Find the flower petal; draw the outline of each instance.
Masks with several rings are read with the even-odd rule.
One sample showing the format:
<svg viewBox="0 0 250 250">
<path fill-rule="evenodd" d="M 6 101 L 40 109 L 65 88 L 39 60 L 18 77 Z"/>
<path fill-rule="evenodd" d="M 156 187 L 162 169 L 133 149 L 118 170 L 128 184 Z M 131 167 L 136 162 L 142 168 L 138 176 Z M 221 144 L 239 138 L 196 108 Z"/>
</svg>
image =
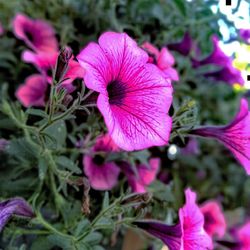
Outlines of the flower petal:
<svg viewBox="0 0 250 250">
<path fill-rule="evenodd" d="M 33 217 L 34 215 L 32 209 L 24 199 L 20 198 L 13 198 L 8 200 L 0 202 L 0 233 L 3 228 L 12 215 L 15 215 L 27 217 Z"/>
<path fill-rule="evenodd" d="M 205 223 L 204 226 L 205 230 L 211 237 L 215 235 L 216 235 L 221 238 L 223 237 L 226 231 L 226 223 L 224 215 L 218 202 L 214 201 L 208 201 L 203 205 L 201 206 L 201 210 L 204 216 Z"/>
<path fill-rule="evenodd" d="M 18 13 L 15 17 L 13 21 L 13 27 L 16 37 L 22 40 L 32 49 L 36 51 L 50 52 L 54 52 L 58 50 L 58 43 L 56 39 L 54 30 L 51 26 L 50 24 L 43 20 L 36 19 L 34 20 L 22 14 Z"/>
<path fill-rule="evenodd" d="M 48 84 L 47 83 L 46 79 L 41 75 L 35 74 L 37 75 L 32 75 L 28 77 L 23 85 L 19 86 L 19 87 L 16 92 L 16 96 L 19 101 L 26 107 L 35 106 L 44 106 L 45 104 L 45 96 Z"/>
<path fill-rule="evenodd" d="M 185 205 L 179 210 L 179 216 L 183 231 L 183 242 L 182 249 L 185 250 L 195 250 L 193 249 L 202 250 L 213 249 L 212 245 L 212 241 L 210 237 L 205 231 L 203 227 L 204 227 L 204 217 L 196 203 L 196 194 L 189 189 L 185 190 L 186 201 Z"/>
<path fill-rule="evenodd" d="M 109 190 L 111 189 L 117 184 L 118 178 L 120 171 L 118 167 L 115 163 L 111 162 L 104 163 L 100 165 L 95 164 L 92 157 L 88 155 L 83 156 L 83 161 L 84 171 L 86 175 L 89 179 L 91 187 L 97 190 Z"/>
<path fill-rule="evenodd" d="M 152 235 L 161 240 L 168 246 L 169 250 L 180 250 L 181 246 L 181 242 L 182 232 L 180 224 L 170 226 L 160 222 L 152 220 L 145 220 L 143 221 L 135 221 L 133 224 L 144 230 L 148 233 Z"/>
<path fill-rule="evenodd" d="M 155 65 L 150 64 L 146 64 L 144 68 L 130 79 L 128 79 L 128 90 L 124 92 L 125 96 L 121 105 L 110 105 L 107 95 L 99 95 L 97 105 L 103 115 L 110 134 L 115 143 L 121 148 L 128 151 L 144 149 L 148 147 L 166 145 L 168 141 L 172 124 L 172 120 L 167 114 L 172 102 L 172 86 L 161 75 L 161 74 Z"/>
</svg>

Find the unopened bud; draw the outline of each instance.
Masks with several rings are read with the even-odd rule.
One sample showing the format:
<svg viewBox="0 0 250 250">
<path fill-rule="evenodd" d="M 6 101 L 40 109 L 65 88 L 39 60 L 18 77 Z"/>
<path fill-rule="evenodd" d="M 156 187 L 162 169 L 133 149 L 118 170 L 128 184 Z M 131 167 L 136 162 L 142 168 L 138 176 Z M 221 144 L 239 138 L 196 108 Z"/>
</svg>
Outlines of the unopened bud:
<svg viewBox="0 0 250 250">
<path fill-rule="evenodd" d="M 55 80 L 56 84 L 61 82 L 63 79 L 68 69 L 69 60 L 71 59 L 72 55 L 72 51 L 69 47 L 65 47 L 63 48 L 62 48 L 58 56 L 56 65 L 55 76 Z"/>
</svg>

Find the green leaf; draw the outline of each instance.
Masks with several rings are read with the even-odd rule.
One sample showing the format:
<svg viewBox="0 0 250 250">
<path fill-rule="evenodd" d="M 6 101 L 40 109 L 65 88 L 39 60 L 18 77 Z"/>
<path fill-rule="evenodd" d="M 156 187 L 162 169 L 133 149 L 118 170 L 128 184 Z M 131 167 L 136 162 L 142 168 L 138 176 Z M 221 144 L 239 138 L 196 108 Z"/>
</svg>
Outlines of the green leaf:
<svg viewBox="0 0 250 250">
<path fill-rule="evenodd" d="M 48 167 L 47 162 L 44 158 L 39 158 L 38 165 L 39 174 L 39 178 L 40 180 L 44 180 L 45 177 L 47 172 Z"/>
<path fill-rule="evenodd" d="M 185 1 L 181 0 L 174 0 L 174 2 L 177 8 L 183 16 L 186 16 L 186 10 Z"/>
<path fill-rule="evenodd" d="M 30 109 L 27 109 L 25 113 L 31 115 L 37 116 L 45 118 L 49 117 L 48 116 L 45 111 L 44 111 L 40 109 L 28 108 Z"/>
<path fill-rule="evenodd" d="M 48 236 L 48 238 L 49 242 L 53 244 L 53 246 L 61 247 L 64 250 L 74 250 L 76 249 L 72 243 L 71 239 L 69 238 L 64 237 L 59 235 L 52 235 Z"/>
<path fill-rule="evenodd" d="M 88 220 L 85 218 L 81 220 L 78 224 L 75 230 L 74 235 L 77 237 L 84 232 L 84 231 L 88 226 L 90 224 L 89 220 Z"/>
<path fill-rule="evenodd" d="M 84 238 L 84 242 L 88 242 L 87 243 L 92 245 L 97 244 L 99 244 L 102 238 L 102 234 L 98 232 L 93 232 L 91 233 Z"/>
<path fill-rule="evenodd" d="M 72 172 L 77 174 L 81 174 L 82 172 L 82 170 L 70 159 L 65 156 L 60 156 L 56 158 L 56 163 L 62 167 L 64 168 L 62 169 L 66 169 Z"/>
<path fill-rule="evenodd" d="M 104 195 L 102 207 L 103 210 L 107 208 L 109 205 L 109 193 L 107 190 Z"/>
<path fill-rule="evenodd" d="M 58 148 L 62 147 L 65 143 L 67 134 L 67 131 L 65 123 L 66 122 L 60 121 L 50 126 L 46 129 L 43 131 L 50 137 L 54 139 L 53 141 L 47 137 L 44 139 L 46 139 L 46 143 L 49 148 Z"/>
</svg>

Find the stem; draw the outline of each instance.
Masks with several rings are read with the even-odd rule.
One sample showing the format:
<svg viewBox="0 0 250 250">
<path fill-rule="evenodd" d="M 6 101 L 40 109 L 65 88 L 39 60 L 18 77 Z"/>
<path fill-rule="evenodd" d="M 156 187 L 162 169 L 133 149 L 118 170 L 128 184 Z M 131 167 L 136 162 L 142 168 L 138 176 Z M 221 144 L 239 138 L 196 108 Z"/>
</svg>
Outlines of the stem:
<svg viewBox="0 0 250 250">
<path fill-rule="evenodd" d="M 93 231 L 95 230 L 95 225 L 107 212 L 111 210 L 115 207 L 116 207 L 117 203 L 121 201 L 120 200 L 121 199 L 116 200 L 109 206 L 105 209 L 100 212 L 91 223 L 89 226 L 89 230 L 85 230 L 87 231 L 84 233 L 75 240 L 80 241 Z"/>
<path fill-rule="evenodd" d="M 59 235 L 66 238 L 69 238 L 74 241 L 75 240 L 74 237 L 71 236 L 63 233 L 58 230 L 52 226 L 52 225 L 45 221 L 40 213 L 37 216 L 36 220 L 45 228 L 49 230 L 49 231 Z"/>
</svg>

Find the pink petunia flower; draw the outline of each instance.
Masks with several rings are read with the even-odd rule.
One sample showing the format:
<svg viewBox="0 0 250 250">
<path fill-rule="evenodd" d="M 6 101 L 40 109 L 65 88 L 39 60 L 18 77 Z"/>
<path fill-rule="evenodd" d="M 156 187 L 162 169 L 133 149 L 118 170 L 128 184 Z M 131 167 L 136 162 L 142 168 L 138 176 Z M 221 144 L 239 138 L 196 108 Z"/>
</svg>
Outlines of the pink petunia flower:
<svg viewBox="0 0 250 250">
<path fill-rule="evenodd" d="M 220 206 L 217 201 L 209 201 L 200 207 L 202 214 L 203 212 L 205 222 L 204 227 L 206 232 L 212 237 L 215 235 L 216 235 L 220 238 L 222 238 L 224 235 L 226 231 L 226 223 L 225 218 Z"/>
<path fill-rule="evenodd" d="M 131 187 L 133 192 L 142 193 L 146 192 L 146 187 L 152 183 L 155 179 L 159 169 L 160 165 L 160 159 L 158 158 L 153 158 L 149 160 L 149 166 L 147 166 L 143 164 L 138 165 L 136 170 L 137 172 L 136 174 L 128 163 L 123 163 L 122 166 L 121 166 L 126 176 L 127 176 L 128 182 Z"/>
<path fill-rule="evenodd" d="M 166 47 L 163 47 L 160 52 L 156 47 L 151 44 L 147 42 L 146 42 L 142 44 L 142 48 L 144 48 L 147 52 L 149 55 L 149 62 L 154 64 L 158 66 L 158 67 L 163 73 L 166 78 L 169 79 L 176 81 L 180 80 L 177 72 L 172 66 L 174 65 L 175 61 L 174 57 L 173 56 L 168 50 Z"/>
<path fill-rule="evenodd" d="M 239 241 L 237 250 L 250 250 L 250 221 L 247 222 L 247 223 L 240 228 L 237 232 L 237 237 Z"/>
<path fill-rule="evenodd" d="M 19 87 L 16 92 L 16 96 L 19 101 L 26 107 L 35 106 L 44 106 L 45 104 L 46 90 L 47 92 L 48 84 L 46 78 L 41 75 L 35 74 L 30 76 L 26 79 L 24 84 L 20 86 Z"/>
<path fill-rule="evenodd" d="M 25 51 L 22 55 L 22 60 L 28 63 L 32 63 L 41 73 L 41 74 L 45 75 L 47 79 L 50 84 L 52 82 L 53 70 L 55 69 L 57 60 L 59 53 L 60 52 L 46 53 L 43 52 L 35 53 L 31 51 Z M 78 62 L 74 60 L 72 55 L 69 61 L 68 68 L 66 74 L 64 75 L 64 79 L 62 83 L 61 82 L 61 87 L 66 88 L 69 93 L 71 93 L 75 88 L 72 84 L 73 81 L 78 78 L 82 79 L 84 75 L 84 69 L 80 66 Z"/>
<path fill-rule="evenodd" d="M 52 28 L 50 24 L 43 20 L 37 19 L 32 19 L 24 15 L 19 13 L 15 17 L 13 21 L 13 26 L 14 32 L 16 37 L 24 41 L 32 50 L 36 51 L 52 53 L 58 50 L 58 43 L 56 38 L 54 29 Z"/>
<path fill-rule="evenodd" d="M 81 51 L 77 58 L 86 71 L 84 79 L 87 87 L 98 92 L 97 106 L 103 116 L 110 135 L 115 143 L 121 148 L 128 151 L 144 149 L 153 146 L 167 145 L 172 125 L 172 119 L 167 115 L 172 102 L 172 89 L 171 82 L 167 80 L 163 77 L 161 72 L 155 65 L 148 63 L 148 56 L 146 52 L 137 46 L 136 42 L 124 33 L 106 32 L 100 36 L 98 43 L 91 43 Z"/>
<path fill-rule="evenodd" d="M 218 70 L 204 73 L 205 78 L 206 77 L 210 77 L 216 80 L 226 82 L 232 85 L 236 83 L 241 84 L 239 85 L 244 85 L 244 80 L 240 71 L 233 66 L 233 62 L 232 58 L 226 55 L 221 48 L 219 44 L 219 39 L 214 34 L 212 37 L 213 47 L 214 47 L 213 51 L 209 56 L 202 60 L 192 59 L 192 64 L 194 68 L 198 68 L 198 67 L 210 64 L 219 66 L 220 67 Z"/>
<path fill-rule="evenodd" d="M 232 59 L 224 53 L 219 44 L 219 40 L 217 36 L 213 35 L 212 38 L 213 48 L 213 52 L 207 57 L 201 60 L 193 59 L 192 58 L 193 67 L 195 67 L 195 68 L 203 65 L 212 64 L 222 66 L 228 65 L 227 64 L 232 62 Z"/>
<path fill-rule="evenodd" d="M 194 135 L 198 135 L 198 136 L 214 138 L 220 141 L 232 152 L 235 157 L 242 165 L 245 169 L 248 175 L 250 175 L 250 125 L 249 127 L 250 121 L 250 114 L 248 110 L 248 103 L 246 99 L 242 99 L 241 102 L 240 109 L 238 113 L 234 119 L 229 125 L 223 126 L 206 126 L 192 130 L 190 133 Z"/>
<path fill-rule="evenodd" d="M 196 195 L 192 190 L 188 189 L 185 191 L 186 203 L 183 208 L 182 207 L 179 211 L 180 224 L 181 222 L 183 232 L 182 241 L 182 248 L 180 249 L 188 250 L 192 250 L 197 249 L 202 250 L 213 249 L 213 246 L 212 241 L 210 237 L 206 232 L 204 229 L 204 217 L 201 211 L 196 203 Z"/>
<path fill-rule="evenodd" d="M 185 190 L 186 201 L 185 205 L 179 210 L 179 218 L 180 222 L 176 225 L 171 226 L 155 221 L 136 221 L 134 224 L 143 229 L 152 235 L 160 239 L 167 245 L 170 250 L 206 250 L 213 249 L 213 244 L 210 236 L 205 232 L 204 227 L 204 218 L 202 213 L 196 203 L 196 194 L 189 189 Z"/>
<path fill-rule="evenodd" d="M 245 82 L 243 76 L 242 78 L 242 73 L 231 64 L 227 64 L 226 66 L 221 69 L 220 69 L 217 71 L 212 72 L 208 72 L 204 74 L 204 77 L 209 77 L 218 81 L 223 81 L 230 84 L 230 85 L 234 85 L 236 83 L 242 86 L 243 86 Z"/>
<path fill-rule="evenodd" d="M 119 167 L 113 162 L 106 162 L 104 157 L 107 153 L 117 151 L 119 150 L 112 140 L 108 134 L 100 136 L 97 140 L 92 150 L 91 154 L 85 154 L 83 158 L 83 163 L 84 171 L 89 180 L 91 187 L 97 190 L 109 190 L 113 188 L 117 184 L 118 178 L 120 171 Z"/>
<path fill-rule="evenodd" d="M 224 246 L 229 249 L 234 250 L 250 250 L 250 221 L 249 221 L 244 224 L 244 225 L 239 228 L 240 227 L 236 227 L 231 229 L 231 233 L 234 239 L 233 241 L 224 240 L 220 240 L 216 241 L 221 245 Z"/>
</svg>

